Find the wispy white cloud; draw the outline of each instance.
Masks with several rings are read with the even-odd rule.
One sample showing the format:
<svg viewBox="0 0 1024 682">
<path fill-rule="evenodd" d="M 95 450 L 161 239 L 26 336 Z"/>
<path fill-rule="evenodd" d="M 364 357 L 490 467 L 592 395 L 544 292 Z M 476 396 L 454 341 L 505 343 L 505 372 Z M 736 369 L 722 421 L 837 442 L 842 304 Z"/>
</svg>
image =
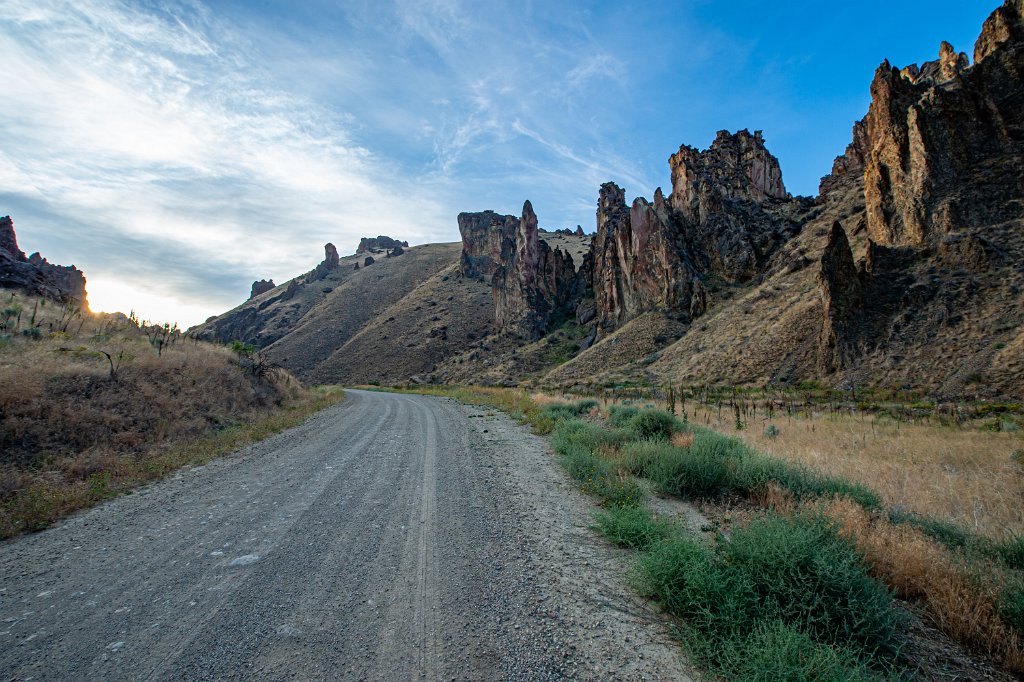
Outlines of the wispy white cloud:
<svg viewBox="0 0 1024 682">
<path fill-rule="evenodd" d="M 169 282 L 165 311 L 150 312 L 171 314 L 182 298 L 181 282 L 166 273 L 185 268 L 200 279 L 227 266 L 239 276 L 232 286 L 206 292 L 200 306 L 214 312 L 236 302 L 247 278 L 268 275 L 283 279 L 309 268 L 326 240 L 336 241 L 343 250 L 363 235 L 398 231 L 414 241 L 438 232 L 446 216 L 430 195 L 418 196 L 415 186 L 405 186 L 405 201 L 389 201 L 394 177 L 389 164 L 352 140 L 342 115 L 272 86 L 258 54 L 208 16 L 199 4 L 153 12 L 102 0 L 5 3 L 0 8 L 0 49 L 5 65 L 0 77 L 5 103 L 0 110 L 3 192 L 30 217 L 36 212 L 54 243 L 68 243 L 61 233 L 86 231 L 147 240 L 154 253 L 134 254 L 133 269 L 150 272 L 149 281 Z M 118 238 L 107 240 L 110 251 L 92 252 L 83 247 L 75 260 L 93 280 L 117 278 Z M 123 304 L 110 295 L 101 305 L 131 306 L 131 278 L 123 277 Z M 198 272 L 187 263 L 161 257 L 161 250 L 205 264 Z M 68 222 L 44 220 L 44 205 L 54 214 L 78 218 Z M 29 219 L 20 219 L 21 230 L 36 230 Z M 98 282 L 94 289 L 116 290 Z"/>
</svg>

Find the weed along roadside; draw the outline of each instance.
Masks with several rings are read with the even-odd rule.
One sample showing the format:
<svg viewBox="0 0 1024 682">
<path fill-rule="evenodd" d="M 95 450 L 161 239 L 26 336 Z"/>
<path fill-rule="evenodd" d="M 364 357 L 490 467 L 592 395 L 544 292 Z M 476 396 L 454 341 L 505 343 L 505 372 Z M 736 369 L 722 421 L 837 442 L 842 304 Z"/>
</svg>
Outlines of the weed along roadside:
<svg viewBox="0 0 1024 682">
<path fill-rule="evenodd" d="M 553 451 L 565 471 L 595 503 L 593 528 L 609 541 L 628 550 L 634 565 L 634 587 L 677 621 L 679 641 L 692 660 L 713 675 L 732 680 L 803 679 L 826 680 L 939 679 L 950 673 L 962 679 L 1007 679 L 1024 674 L 1024 547 L 1020 540 L 997 541 L 944 520 L 888 509 L 880 496 L 865 484 L 760 453 L 738 439 L 679 419 L 664 411 L 619 405 L 602 412 L 596 400 L 558 401 L 512 389 L 434 386 L 411 390 L 501 409 L 550 437 Z M 665 505 L 693 507 L 705 521 L 697 531 Z"/>
</svg>

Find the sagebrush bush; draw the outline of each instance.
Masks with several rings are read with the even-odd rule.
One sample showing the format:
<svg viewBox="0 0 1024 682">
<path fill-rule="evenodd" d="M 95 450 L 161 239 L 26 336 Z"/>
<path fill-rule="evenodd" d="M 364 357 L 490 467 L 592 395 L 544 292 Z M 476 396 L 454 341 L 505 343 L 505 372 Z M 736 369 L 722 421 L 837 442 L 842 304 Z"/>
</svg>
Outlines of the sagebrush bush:
<svg viewBox="0 0 1024 682">
<path fill-rule="evenodd" d="M 639 408 L 627 405 L 612 405 L 609 411 L 609 420 L 612 425 L 617 428 L 625 428 L 636 414 L 640 412 Z"/>
<path fill-rule="evenodd" d="M 690 448 L 676 447 L 665 441 L 635 441 L 622 446 L 625 465 L 636 474 L 652 480 L 666 493 L 686 497 L 704 497 L 717 494 L 726 487 L 728 480 L 727 460 L 715 451 L 698 447 L 696 440 Z"/>
<path fill-rule="evenodd" d="M 543 409 L 542 414 L 546 417 L 554 421 L 573 419 L 581 415 L 589 412 L 599 404 L 596 400 L 588 399 L 570 403 L 555 403 L 548 405 Z"/>
<path fill-rule="evenodd" d="M 898 616 L 889 592 L 869 576 L 861 556 L 820 517 L 800 516 L 789 518 L 771 516 L 736 532 L 715 549 L 688 537 L 659 542 L 638 559 L 637 583 L 645 594 L 660 601 L 668 611 L 682 620 L 690 650 L 698 661 L 730 679 L 865 679 L 866 671 L 857 661 L 887 661 L 896 652 Z M 759 677 L 758 669 L 775 672 L 788 671 L 790 676 Z M 853 678 L 840 676 L 845 669 Z"/>
<path fill-rule="evenodd" d="M 670 439 L 674 433 L 680 429 L 679 423 L 672 415 L 659 410 L 645 409 L 632 416 L 628 421 L 625 428 L 631 432 L 636 438 L 666 440 Z"/>
</svg>

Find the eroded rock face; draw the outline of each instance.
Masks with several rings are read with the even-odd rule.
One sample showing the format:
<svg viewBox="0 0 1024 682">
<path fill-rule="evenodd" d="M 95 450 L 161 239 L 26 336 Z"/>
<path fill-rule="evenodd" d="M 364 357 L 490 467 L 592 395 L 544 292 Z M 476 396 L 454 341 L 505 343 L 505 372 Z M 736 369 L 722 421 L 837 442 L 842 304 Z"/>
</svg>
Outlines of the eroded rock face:
<svg viewBox="0 0 1024 682">
<path fill-rule="evenodd" d="M 817 277 L 823 308 L 823 322 L 818 344 L 818 359 L 819 371 L 824 374 L 832 373 L 847 367 L 854 355 L 851 327 L 863 304 L 862 285 L 846 233 L 839 222 L 835 222 L 828 233 L 827 242 L 820 261 L 820 270 Z"/>
<path fill-rule="evenodd" d="M 601 330 L 608 331 L 649 310 L 662 310 L 680 319 L 693 319 L 703 314 L 707 306 L 707 292 L 701 280 L 712 275 L 731 282 L 746 282 L 764 272 L 771 256 L 800 229 L 799 215 L 810 201 L 790 198 L 782 182 L 778 161 L 766 150 L 761 132 L 740 131 L 734 135 L 722 130 L 708 150 L 701 151 L 685 145 L 669 160 L 674 192 L 667 198 L 657 189 L 652 203 L 640 197 L 627 209 L 623 190 L 610 182 L 601 188 L 597 216 L 598 230 L 591 247 L 593 258 L 593 288 Z"/>
<path fill-rule="evenodd" d="M 73 266 L 63 266 L 51 264 L 37 252 L 27 258 L 18 245 L 11 216 L 0 217 L 0 287 L 4 287 L 23 290 L 32 295 L 37 295 L 56 301 L 88 307 L 86 287 L 86 280 L 83 273 Z"/>
<path fill-rule="evenodd" d="M 462 275 L 470 278 L 484 280 L 491 278 L 499 267 L 508 262 L 514 251 L 514 244 L 520 221 L 515 216 L 498 214 L 490 210 L 473 213 L 459 213 L 458 222 L 463 248 L 460 262 Z"/>
<path fill-rule="evenodd" d="M 718 133 L 710 148 L 702 152 L 685 144 L 669 160 L 671 171 L 673 208 L 693 223 L 704 223 L 711 215 L 722 211 L 728 200 L 746 200 L 761 204 L 770 198 L 785 199 L 789 197 L 784 187 L 778 161 L 765 147 L 761 130 L 751 135 L 746 129 L 733 134 L 723 130 Z"/>
<path fill-rule="evenodd" d="M 704 312 L 705 294 L 696 271 L 677 248 L 675 237 L 678 231 L 660 189 L 656 191 L 654 204 L 638 197 L 627 209 L 624 190 L 613 183 L 607 183 L 601 186 L 597 215 L 597 233 L 592 244 L 593 264 L 592 285 L 594 293 L 599 327 L 605 331 L 613 330 L 644 311 L 659 309 L 674 310 L 694 318 Z"/>
<path fill-rule="evenodd" d="M 402 241 L 386 236 L 381 235 L 374 238 L 365 237 L 361 239 L 356 251 L 356 254 L 367 252 L 376 253 L 382 253 L 388 250 L 398 247 L 409 247 L 408 241 Z"/>
<path fill-rule="evenodd" d="M 276 286 L 273 280 L 259 280 L 253 282 L 249 299 L 252 299 L 266 292 L 273 290 Z"/>
<path fill-rule="evenodd" d="M 497 328 L 502 331 L 518 333 L 532 339 L 537 338 L 554 323 L 569 315 L 575 304 L 576 283 L 576 270 L 571 256 L 559 249 L 552 250 L 546 241 L 539 238 L 537 217 L 530 202 L 526 201 L 512 243 L 512 256 L 495 270 L 492 280 L 492 293 L 494 298 Z M 501 221 L 497 224 L 498 230 L 510 221 Z"/>
<path fill-rule="evenodd" d="M 968 66 L 966 55 L 956 53 L 952 46 L 943 42 L 938 60 L 919 67 L 895 68 L 886 61 L 877 70 L 871 87 L 872 101 L 866 120 L 865 195 L 869 236 L 876 242 L 887 246 L 936 246 L 949 231 L 964 223 L 990 223 L 1019 217 L 1022 209 L 1010 200 L 1019 189 L 1019 173 L 1004 163 L 977 172 L 985 158 L 1006 157 L 1007 151 L 1019 147 L 1024 135 L 1024 5 L 1021 0 L 1009 0 L 986 21 L 975 48 L 976 64 Z"/>
</svg>

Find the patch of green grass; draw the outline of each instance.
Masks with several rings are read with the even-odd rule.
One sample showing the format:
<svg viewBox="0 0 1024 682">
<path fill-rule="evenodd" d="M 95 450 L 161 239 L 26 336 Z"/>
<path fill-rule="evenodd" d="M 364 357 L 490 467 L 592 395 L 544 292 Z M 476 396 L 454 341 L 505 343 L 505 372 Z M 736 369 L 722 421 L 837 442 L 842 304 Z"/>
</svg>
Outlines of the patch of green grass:
<svg viewBox="0 0 1024 682">
<path fill-rule="evenodd" d="M 609 416 L 609 421 L 615 428 L 625 428 L 633 418 L 640 412 L 640 408 L 629 405 L 614 405 L 610 407 Z"/>
<path fill-rule="evenodd" d="M 916 529 L 950 549 L 962 552 L 968 556 L 982 557 L 999 562 L 1008 568 L 1018 570 L 1024 570 L 1024 538 L 1016 538 L 1000 542 L 984 536 L 948 521 L 932 517 L 899 511 L 894 511 L 889 514 L 890 523 L 908 525 Z"/>
<path fill-rule="evenodd" d="M 594 514 L 595 523 L 593 527 L 612 542 L 620 546 L 639 551 L 647 551 L 655 544 L 667 538 L 673 533 L 674 527 L 668 522 L 654 518 L 648 510 L 640 507 L 612 507 Z"/>
<path fill-rule="evenodd" d="M 728 679 L 814 679 L 873 679 L 864 663 L 888 665 L 897 648 L 898 616 L 889 592 L 869 576 L 861 556 L 820 517 L 806 515 L 789 518 L 773 515 L 737 531 L 715 549 L 688 537 L 658 543 L 638 559 L 638 586 L 682 621 L 691 653 L 699 663 Z"/>
<path fill-rule="evenodd" d="M 553 434 L 552 443 L 562 465 L 573 478 L 580 482 L 582 490 L 599 498 L 601 505 L 608 508 L 621 507 L 636 507 L 643 503 L 646 496 L 642 487 L 635 481 L 619 474 L 614 465 L 599 454 L 599 448 L 603 445 L 619 444 L 624 435 L 578 420 L 559 422 Z"/>
<path fill-rule="evenodd" d="M 783 680 L 790 682 L 867 682 L 881 678 L 862 663 L 846 648 L 817 642 L 798 627 L 779 620 L 759 624 L 749 637 L 726 650 L 726 667 L 732 671 L 731 679 L 737 682 L 765 682 Z"/>
<path fill-rule="evenodd" d="M 1020 635 L 1024 635 L 1024 582 L 1018 582 L 1005 588 L 999 599 L 999 615 L 1005 623 L 1015 629 Z"/>
</svg>

